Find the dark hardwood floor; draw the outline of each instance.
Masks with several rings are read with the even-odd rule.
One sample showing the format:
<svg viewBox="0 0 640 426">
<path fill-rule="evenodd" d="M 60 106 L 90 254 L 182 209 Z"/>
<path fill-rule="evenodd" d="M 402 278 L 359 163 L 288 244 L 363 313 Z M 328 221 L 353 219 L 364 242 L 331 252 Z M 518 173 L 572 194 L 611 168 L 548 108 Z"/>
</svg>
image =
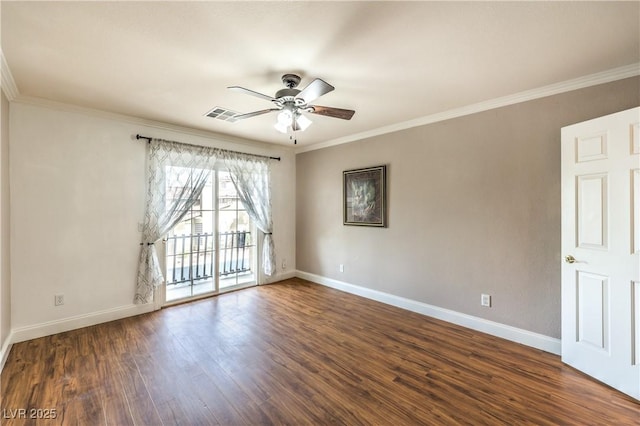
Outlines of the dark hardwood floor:
<svg viewBox="0 0 640 426">
<path fill-rule="evenodd" d="M 251 425 L 270 424 L 423 425 L 456 424 L 481 425 L 617 425 L 640 424 L 640 403 L 562 364 L 558 356 L 294 278 L 275 285 L 256 287 L 139 316 L 25 342 L 14 345 L 1 376 L 2 424 L 157 425 Z M 55 410 L 55 419 L 12 419 L 23 408 L 26 416 L 43 417 Z"/>
</svg>

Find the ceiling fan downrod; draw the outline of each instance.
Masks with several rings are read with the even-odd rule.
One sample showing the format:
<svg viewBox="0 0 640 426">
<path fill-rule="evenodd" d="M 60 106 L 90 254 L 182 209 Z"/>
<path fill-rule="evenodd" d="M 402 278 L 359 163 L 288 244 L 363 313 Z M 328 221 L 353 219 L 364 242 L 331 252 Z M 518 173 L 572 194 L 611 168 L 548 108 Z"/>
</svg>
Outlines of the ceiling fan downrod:
<svg viewBox="0 0 640 426">
<path fill-rule="evenodd" d="M 296 88 L 299 84 L 301 80 L 301 77 L 295 74 L 284 74 L 282 77 L 282 81 L 285 86 L 286 87 L 290 89 Z"/>
</svg>

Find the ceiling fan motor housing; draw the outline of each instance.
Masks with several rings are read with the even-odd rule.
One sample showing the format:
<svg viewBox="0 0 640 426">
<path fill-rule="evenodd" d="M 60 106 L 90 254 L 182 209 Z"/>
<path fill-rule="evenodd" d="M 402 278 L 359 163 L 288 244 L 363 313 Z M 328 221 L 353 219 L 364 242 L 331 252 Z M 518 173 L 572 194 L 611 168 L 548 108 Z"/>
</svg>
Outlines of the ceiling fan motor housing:
<svg viewBox="0 0 640 426">
<path fill-rule="evenodd" d="M 285 89 L 281 89 L 276 92 L 275 97 L 277 99 L 279 99 L 287 97 L 295 98 L 300 92 L 300 90 L 292 88 L 283 88 Z"/>
</svg>

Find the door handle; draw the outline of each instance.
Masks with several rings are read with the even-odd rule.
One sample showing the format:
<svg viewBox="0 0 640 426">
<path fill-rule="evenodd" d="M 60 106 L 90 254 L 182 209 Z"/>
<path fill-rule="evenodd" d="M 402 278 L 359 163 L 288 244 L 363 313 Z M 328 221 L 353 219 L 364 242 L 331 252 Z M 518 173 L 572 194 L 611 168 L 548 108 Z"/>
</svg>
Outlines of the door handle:
<svg viewBox="0 0 640 426">
<path fill-rule="evenodd" d="M 572 255 L 568 255 L 564 257 L 564 261 L 567 263 L 572 264 L 577 262 L 577 261 Z"/>
</svg>

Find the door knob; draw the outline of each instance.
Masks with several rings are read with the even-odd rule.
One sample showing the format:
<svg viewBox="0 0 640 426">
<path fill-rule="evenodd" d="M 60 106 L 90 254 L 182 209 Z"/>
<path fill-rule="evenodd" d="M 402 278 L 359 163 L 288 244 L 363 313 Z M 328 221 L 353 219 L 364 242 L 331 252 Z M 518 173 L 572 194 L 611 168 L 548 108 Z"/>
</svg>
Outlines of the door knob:
<svg viewBox="0 0 640 426">
<path fill-rule="evenodd" d="M 572 264 L 576 262 L 576 259 L 571 255 L 566 255 L 564 259 L 566 263 L 568 263 Z"/>
</svg>

